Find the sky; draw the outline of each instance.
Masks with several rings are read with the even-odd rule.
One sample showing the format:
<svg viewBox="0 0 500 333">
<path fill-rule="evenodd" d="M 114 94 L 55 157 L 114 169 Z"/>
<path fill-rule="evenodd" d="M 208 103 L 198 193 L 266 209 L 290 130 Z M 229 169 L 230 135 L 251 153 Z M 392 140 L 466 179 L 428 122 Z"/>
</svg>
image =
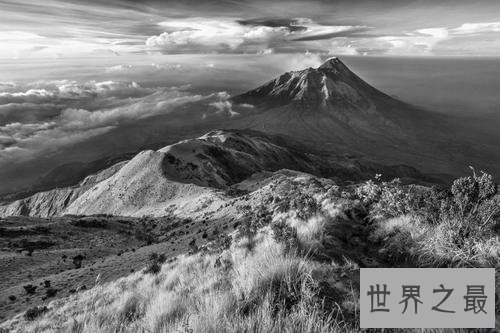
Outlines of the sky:
<svg viewBox="0 0 500 333">
<path fill-rule="evenodd" d="M 499 114 L 500 63 L 496 58 L 500 53 L 500 0 L 467 1 L 463 0 L 360 0 L 320 1 L 204 0 L 149 1 L 103 0 L 76 1 L 70 0 L 0 0 L 0 167 L 0 193 L 26 186 L 60 164 L 75 161 L 91 161 L 116 148 L 116 139 L 110 134 L 132 125 L 139 127 L 153 117 L 164 116 L 188 103 L 204 103 L 206 108 L 188 116 L 200 119 L 212 115 L 236 116 L 228 97 L 255 87 L 286 71 L 318 66 L 329 56 L 339 56 L 357 73 L 373 85 L 406 101 L 440 111 L 476 114 Z M 132 135 L 127 147 L 120 146 L 122 150 L 136 150 L 144 144 L 144 138 Z M 76 148 L 97 138 L 106 138 L 84 151 Z"/>
<path fill-rule="evenodd" d="M 0 59 L 114 56 L 151 53 L 177 54 L 236 53 L 272 53 L 319 52 L 340 55 L 471 56 L 497 55 L 500 48 L 500 2 L 493 0 L 466 1 L 462 0 L 410 0 L 272 1 L 250 0 L 246 1 L 226 0 L 139 1 L 109 0 L 74 1 L 48 0 L 42 2 L 31 0 L 0 0 Z"/>
</svg>

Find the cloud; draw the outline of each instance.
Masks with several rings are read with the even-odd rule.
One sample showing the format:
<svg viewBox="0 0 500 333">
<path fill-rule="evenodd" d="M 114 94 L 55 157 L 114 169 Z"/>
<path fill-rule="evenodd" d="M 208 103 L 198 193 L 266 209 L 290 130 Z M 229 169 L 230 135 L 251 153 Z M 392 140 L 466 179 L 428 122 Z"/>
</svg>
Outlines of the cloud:
<svg viewBox="0 0 500 333">
<path fill-rule="evenodd" d="M 334 39 L 331 44 L 330 53 L 340 55 L 412 55 L 417 56 L 428 55 L 432 55 L 436 46 L 441 42 L 450 39 L 450 30 L 446 28 L 424 28 L 398 35 L 388 35 L 356 38 L 355 36 L 338 38 Z"/>
<path fill-rule="evenodd" d="M 83 130 L 102 127 L 114 126 L 118 126 L 129 121 L 141 119 L 155 115 L 165 113 L 172 111 L 176 107 L 191 102 L 198 101 L 206 97 L 199 95 L 194 95 L 175 89 L 161 89 L 161 90 L 149 96 L 132 101 L 128 104 L 114 108 L 91 111 L 83 109 L 73 109 L 69 108 L 64 110 L 59 117 L 58 121 L 62 128 L 69 130 Z"/>
<path fill-rule="evenodd" d="M 336 39 L 332 41 L 331 46 L 330 53 L 336 55 L 359 55 L 363 53 L 361 52 L 359 47 L 356 47 L 354 43 L 346 37 L 341 37 L 343 38 L 336 38 Z"/>
<path fill-rule="evenodd" d="M 307 27 L 300 25 L 297 19 L 277 18 L 254 18 L 256 19 L 236 20 L 237 22 L 243 25 L 255 26 L 276 27 L 285 27 L 291 32 L 307 30 Z"/>
<path fill-rule="evenodd" d="M 481 23 L 465 23 L 460 26 L 456 28 L 451 30 L 452 33 L 457 35 L 468 34 L 473 34 L 493 32 L 500 32 L 500 22 L 485 22 Z"/>
<path fill-rule="evenodd" d="M 286 57 L 285 59 L 279 58 L 282 63 L 287 71 L 294 70 L 301 70 L 305 68 L 313 67 L 314 68 L 320 66 L 323 62 L 322 58 L 321 58 L 320 54 L 307 51 L 299 54 L 294 54 Z"/>
<path fill-rule="evenodd" d="M 148 48 L 160 50 L 167 53 L 180 53 L 184 52 L 203 53 L 215 52 L 224 53 L 261 53 L 277 48 L 284 50 L 283 46 L 288 45 L 292 50 L 297 51 L 293 45 L 297 43 L 298 49 L 304 49 L 302 42 L 328 39 L 367 30 L 369 28 L 362 26 L 330 25 L 319 24 L 308 18 L 301 18 L 274 20 L 266 19 L 243 20 L 227 18 L 212 19 L 200 17 L 196 18 L 174 19 L 159 23 L 166 31 L 159 35 L 151 36 L 145 41 Z"/>
<path fill-rule="evenodd" d="M 278 40 L 282 40 L 291 32 L 285 27 L 251 26 L 241 24 L 235 21 L 224 19 L 220 19 L 192 18 L 193 19 L 172 20 L 160 23 L 161 26 L 170 31 L 151 37 L 146 40 L 146 45 L 151 48 L 157 48 L 167 52 L 179 52 L 183 51 L 204 52 L 235 52 L 244 49 L 245 45 L 255 45 L 256 49 L 266 48 L 272 42 Z"/>
<path fill-rule="evenodd" d="M 49 102 L 66 103 L 70 103 L 74 101 L 101 99 L 111 97 L 130 97 L 143 96 L 151 93 L 154 91 L 140 86 L 135 82 L 100 81 L 102 82 L 91 81 L 84 83 L 79 83 L 75 81 L 65 80 L 55 80 L 51 81 L 39 81 L 31 83 L 18 87 L 16 91 L 11 90 L 0 92 L 0 105 L 4 105 L 10 103 L 45 103 Z"/>
<path fill-rule="evenodd" d="M 218 114 L 226 114 L 230 117 L 239 116 L 237 115 L 241 114 L 233 110 L 233 106 L 230 100 L 229 101 L 230 95 L 226 92 L 219 92 L 217 95 L 218 100 L 214 102 L 209 103 L 209 106 L 215 108 L 215 113 Z M 207 117 L 206 113 L 203 117 Z"/>
<path fill-rule="evenodd" d="M 142 65 L 122 64 L 106 67 L 104 71 L 106 74 L 129 75 L 138 75 L 142 76 L 152 74 L 158 74 L 162 72 L 171 72 L 175 71 L 178 72 L 184 70 L 183 66 L 180 64 L 166 64 L 150 63 L 152 64 Z"/>
<path fill-rule="evenodd" d="M 298 18 L 296 24 L 297 24 L 306 28 L 302 31 L 293 38 L 294 41 L 304 41 L 327 40 L 338 37 L 342 37 L 354 35 L 357 33 L 364 32 L 372 29 L 363 25 L 331 25 L 319 24 L 308 18 Z"/>
<path fill-rule="evenodd" d="M 78 83 L 66 80 L 31 83 L 30 87 L 44 87 L 28 89 L 24 86 L 17 86 L 18 91 L 2 92 L 0 102 L 0 162 L 16 161 L 40 155 L 45 151 L 57 150 L 63 146 L 80 141 L 128 123 L 156 115 L 169 113 L 184 104 L 204 100 L 228 99 L 225 95 L 212 95 L 204 96 L 190 93 L 186 87 L 171 87 L 145 88 L 134 82 L 117 82 L 111 81 Z M 38 104 L 41 99 L 48 104 Z"/>
<path fill-rule="evenodd" d="M 32 122 L 36 122 L 52 118 L 58 115 L 64 107 L 64 106 L 51 103 L 35 103 L 23 102 L 21 103 L 11 103 L 0 105 L 0 126 L 8 123 L 15 122 L 27 123 Z"/>
</svg>

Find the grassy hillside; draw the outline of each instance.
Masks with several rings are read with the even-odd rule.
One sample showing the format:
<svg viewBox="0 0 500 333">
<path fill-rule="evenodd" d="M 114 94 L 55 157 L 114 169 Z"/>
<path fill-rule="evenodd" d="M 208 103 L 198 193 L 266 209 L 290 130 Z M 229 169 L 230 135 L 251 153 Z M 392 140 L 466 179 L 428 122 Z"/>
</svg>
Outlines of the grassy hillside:
<svg viewBox="0 0 500 333">
<path fill-rule="evenodd" d="M 191 243 L 189 253 L 169 259 L 162 253 L 152 255 L 143 270 L 109 283 L 97 283 L 93 288 L 27 311 L 0 325 L 14 332 L 234 332 L 250 331 L 277 332 L 324 332 L 357 330 L 359 321 L 359 267 L 500 267 L 497 217 L 500 210 L 496 187 L 488 175 L 482 174 L 456 180 L 450 189 L 440 190 L 414 186 L 403 186 L 396 181 L 383 183 L 377 179 L 356 186 L 340 187 L 313 177 L 294 176 L 279 185 L 267 184 L 273 190 L 261 195 L 261 205 L 248 206 L 241 215 L 237 230 L 227 233 L 218 233 L 213 241 L 199 247 L 195 241 Z"/>
</svg>

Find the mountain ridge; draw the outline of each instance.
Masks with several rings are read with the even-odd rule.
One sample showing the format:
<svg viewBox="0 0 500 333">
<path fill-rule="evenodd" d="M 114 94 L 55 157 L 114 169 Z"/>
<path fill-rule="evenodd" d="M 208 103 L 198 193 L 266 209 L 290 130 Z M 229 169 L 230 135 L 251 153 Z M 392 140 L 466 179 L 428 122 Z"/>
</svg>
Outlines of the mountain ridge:
<svg viewBox="0 0 500 333">
<path fill-rule="evenodd" d="M 93 175 L 88 176 L 77 185 L 37 193 L 31 196 L 0 206 L 0 216 L 21 215 L 44 217 L 57 216 L 68 214 L 84 215 L 93 214 L 108 214 L 134 216 L 151 214 L 156 215 L 165 213 L 171 205 L 181 205 L 187 201 L 201 202 L 212 196 L 219 195 L 233 186 L 261 172 L 274 172 L 287 169 L 330 178 L 339 183 L 372 178 L 377 172 L 389 176 L 410 178 L 414 181 L 433 181 L 413 168 L 401 165 L 387 166 L 374 164 L 347 157 L 328 157 L 314 154 L 305 150 L 300 150 L 297 145 L 278 138 L 254 131 L 216 130 L 195 138 L 180 141 L 157 150 L 144 150 L 129 160 L 120 162 Z"/>
</svg>

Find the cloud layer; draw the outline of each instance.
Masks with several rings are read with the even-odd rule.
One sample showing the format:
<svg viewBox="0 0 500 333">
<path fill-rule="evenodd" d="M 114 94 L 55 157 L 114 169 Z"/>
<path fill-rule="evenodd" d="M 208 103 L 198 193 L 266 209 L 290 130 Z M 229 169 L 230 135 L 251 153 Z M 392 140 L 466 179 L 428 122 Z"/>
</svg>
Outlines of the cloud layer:
<svg viewBox="0 0 500 333">
<path fill-rule="evenodd" d="M 25 85 L 3 84 L 4 91 L 0 92 L 0 163 L 10 162 L 34 157 L 48 150 L 57 150 L 63 146 L 83 140 L 127 123 L 160 114 L 169 113 L 177 107 L 192 102 L 203 100 L 219 100 L 225 96 L 212 95 L 204 96 L 188 92 L 185 87 L 169 87 L 145 88 L 134 82 L 118 82 L 112 81 L 79 83 L 72 81 L 42 81 Z"/>
</svg>

